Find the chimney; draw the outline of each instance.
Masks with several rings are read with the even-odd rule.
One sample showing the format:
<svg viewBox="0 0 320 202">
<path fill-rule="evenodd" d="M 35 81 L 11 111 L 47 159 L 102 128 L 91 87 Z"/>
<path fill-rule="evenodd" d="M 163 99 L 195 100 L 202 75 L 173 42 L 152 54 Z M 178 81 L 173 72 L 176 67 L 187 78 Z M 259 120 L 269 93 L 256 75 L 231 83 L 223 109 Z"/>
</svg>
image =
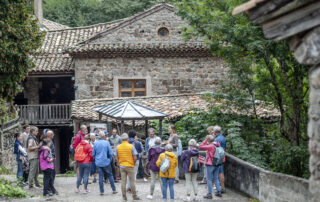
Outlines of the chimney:
<svg viewBox="0 0 320 202">
<path fill-rule="evenodd" d="M 42 25 L 43 17 L 42 1 L 43 0 L 34 0 L 34 13 L 35 15 L 38 19 L 40 26 Z"/>
</svg>

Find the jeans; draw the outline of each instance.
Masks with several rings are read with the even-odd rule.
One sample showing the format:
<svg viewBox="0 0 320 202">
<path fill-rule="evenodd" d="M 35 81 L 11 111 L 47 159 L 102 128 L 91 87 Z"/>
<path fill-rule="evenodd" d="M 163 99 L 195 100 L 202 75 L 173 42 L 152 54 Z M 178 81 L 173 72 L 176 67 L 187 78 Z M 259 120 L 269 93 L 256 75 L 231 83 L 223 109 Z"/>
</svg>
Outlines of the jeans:
<svg viewBox="0 0 320 202">
<path fill-rule="evenodd" d="M 97 174 L 97 168 L 95 164 L 95 161 L 93 161 L 91 166 L 90 175 L 91 176 L 95 174 L 96 172 Z"/>
<path fill-rule="evenodd" d="M 54 177 L 53 179 L 54 175 L 54 170 L 52 169 L 47 169 L 43 171 L 44 176 L 43 181 L 43 186 L 44 184 L 43 190 L 43 194 L 44 196 L 49 194 L 49 192 L 50 190 L 53 194 L 56 193 L 56 189 L 54 187 Z"/>
<path fill-rule="evenodd" d="M 169 182 L 170 198 L 170 199 L 174 199 L 174 182 L 175 178 L 165 178 L 161 177 L 162 183 L 163 189 L 162 187 L 163 199 L 165 199 L 166 201 L 167 197 L 167 186 Z"/>
<path fill-rule="evenodd" d="M 107 176 L 109 180 L 111 187 L 113 191 L 116 191 L 116 188 L 114 184 L 114 181 L 112 173 L 111 164 L 107 165 L 109 166 L 103 167 L 98 167 L 99 177 L 99 183 L 100 193 L 104 193 L 104 183 L 103 181 L 105 176 Z"/>
<path fill-rule="evenodd" d="M 218 174 L 224 173 L 224 163 L 222 163 L 219 167 L 219 173 Z"/>
<path fill-rule="evenodd" d="M 79 166 L 79 174 L 76 184 L 77 188 L 81 187 L 80 186 L 80 184 L 83 177 L 84 189 L 87 189 L 88 181 L 89 176 L 91 168 L 91 163 L 84 163 L 82 164 L 77 165 Z"/>
<path fill-rule="evenodd" d="M 185 173 L 186 182 L 187 190 L 187 194 L 190 195 L 191 193 L 191 184 L 193 187 L 193 189 L 195 196 L 198 192 L 198 185 L 197 181 L 198 173 Z"/>
<path fill-rule="evenodd" d="M 110 161 L 110 163 L 112 171 L 112 174 L 115 181 L 117 178 L 115 164 L 115 160 L 113 156 L 111 163 Z"/>
<path fill-rule="evenodd" d="M 159 172 L 157 173 L 158 172 L 154 172 L 150 170 L 151 178 L 150 190 L 150 194 L 153 195 L 155 187 L 156 179 L 157 175 L 159 178 L 159 179 L 161 190 L 161 192 L 163 187 L 162 182 L 162 181 L 159 176 Z"/>
<path fill-rule="evenodd" d="M 139 167 L 139 161 L 141 160 L 136 160 L 134 167 L 134 180 L 136 181 L 138 169 Z M 130 187 L 130 179 L 131 178 L 127 177 L 127 181 L 126 188 L 129 189 Z"/>
<path fill-rule="evenodd" d="M 21 160 L 17 160 L 17 171 L 16 176 L 18 181 L 22 181 L 23 172 L 22 165 L 22 161 Z"/>
<path fill-rule="evenodd" d="M 218 177 L 219 167 L 220 166 L 216 166 L 206 165 L 207 171 L 207 177 L 208 193 L 211 194 L 212 194 L 212 180 L 214 180 L 214 183 L 216 187 L 216 189 L 219 193 L 221 191 L 220 182 Z"/>
<path fill-rule="evenodd" d="M 134 168 L 132 167 L 120 167 L 121 177 L 121 186 L 122 194 L 123 198 L 126 198 L 126 189 L 127 177 L 129 177 L 130 181 L 130 185 L 133 197 L 137 197 L 135 184 L 134 183 Z"/>
<path fill-rule="evenodd" d="M 32 159 L 29 161 L 30 165 L 30 169 L 28 179 L 29 182 L 29 186 L 32 186 L 33 184 L 33 178 L 37 187 L 38 186 L 39 186 L 38 176 L 39 172 L 39 159 Z"/>
</svg>

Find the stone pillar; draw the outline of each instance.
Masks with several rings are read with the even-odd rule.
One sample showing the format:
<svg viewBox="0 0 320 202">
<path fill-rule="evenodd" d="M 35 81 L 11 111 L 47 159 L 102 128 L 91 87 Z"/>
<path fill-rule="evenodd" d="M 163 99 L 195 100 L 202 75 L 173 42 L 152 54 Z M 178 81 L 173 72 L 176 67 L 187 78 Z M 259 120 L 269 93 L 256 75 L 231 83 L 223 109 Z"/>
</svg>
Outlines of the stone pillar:
<svg viewBox="0 0 320 202">
<path fill-rule="evenodd" d="M 42 25 L 43 17 L 42 1 L 43 0 L 34 0 L 34 13 L 38 20 L 40 25 Z"/>
<path fill-rule="evenodd" d="M 309 163 L 310 167 L 310 172 L 311 174 L 309 182 L 309 189 L 313 197 L 312 201 L 314 202 L 319 201 L 320 197 L 320 65 L 318 65 L 310 71 L 309 75 L 310 87 L 310 95 L 309 100 L 310 104 L 309 111 L 309 122 L 308 127 L 309 145 L 310 159 Z"/>
</svg>

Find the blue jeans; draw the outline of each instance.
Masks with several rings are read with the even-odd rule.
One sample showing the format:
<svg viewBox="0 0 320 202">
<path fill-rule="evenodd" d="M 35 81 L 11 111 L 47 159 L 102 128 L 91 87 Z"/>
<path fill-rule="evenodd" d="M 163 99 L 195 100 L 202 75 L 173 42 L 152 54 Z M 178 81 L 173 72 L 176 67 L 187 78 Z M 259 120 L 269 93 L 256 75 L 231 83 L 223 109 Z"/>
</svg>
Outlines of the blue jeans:
<svg viewBox="0 0 320 202">
<path fill-rule="evenodd" d="M 163 199 L 165 199 L 166 201 L 167 197 L 167 185 L 169 182 L 170 198 L 170 199 L 174 199 L 174 182 L 175 178 L 165 178 L 161 177 L 162 183 L 163 189 L 162 187 Z"/>
<path fill-rule="evenodd" d="M 224 163 L 222 163 L 219 167 L 219 173 L 218 174 L 224 173 Z"/>
<path fill-rule="evenodd" d="M 80 186 L 80 184 L 83 177 L 84 189 L 87 189 L 88 181 L 89 176 L 91 168 L 91 163 L 83 163 L 85 164 L 81 164 L 77 165 L 79 166 L 79 174 L 76 185 L 78 189 Z"/>
<path fill-rule="evenodd" d="M 98 167 L 99 177 L 99 183 L 100 193 L 104 193 L 104 182 L 103 182 L 105 174 L 108 177 L 111 187 L 113 191 L 116 191 L 116 188 L 114 182 L 114 178 L 113 178 L 111 165 L 109 164 L 108 166 L 104 167 Z"/>
<path fill-rule="evenodd" d="M 219 166 L 216 166 L 206 165 L 207 173 L 207 177 L 208 193 L 211 194 L 212 194 L 212 180 L 214 180 L 214 185 L 215 183 L 216 189 L 219 193 L 221 190 L 219 178 L 218 179 Z"/>
<path fill-rule="evenodd" d="M 23 180 L 21 179 L 23 175 L 22 162 L 21 160 L 17 160 L 17 171 L 16 176 L 18 180 Z"/>
</svg>

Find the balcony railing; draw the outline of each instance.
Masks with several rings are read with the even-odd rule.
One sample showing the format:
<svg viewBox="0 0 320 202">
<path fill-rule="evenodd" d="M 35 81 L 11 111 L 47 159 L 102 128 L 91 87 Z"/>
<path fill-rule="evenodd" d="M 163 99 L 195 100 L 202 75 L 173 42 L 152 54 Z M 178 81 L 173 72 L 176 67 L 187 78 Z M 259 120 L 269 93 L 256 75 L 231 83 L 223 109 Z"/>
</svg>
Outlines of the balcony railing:
<svg viewBox="0 0 320 202">
<path fill-rule="evenodd" d="M 19 110 L 19 114 L 21 123 L 26 124 L 40 125 L 55 124 L 64 124 L 71 123 L 71 113 L 70 104 L 41 104 L 39 105 L 20 105 L 18 106 Z"/>
</svg>

